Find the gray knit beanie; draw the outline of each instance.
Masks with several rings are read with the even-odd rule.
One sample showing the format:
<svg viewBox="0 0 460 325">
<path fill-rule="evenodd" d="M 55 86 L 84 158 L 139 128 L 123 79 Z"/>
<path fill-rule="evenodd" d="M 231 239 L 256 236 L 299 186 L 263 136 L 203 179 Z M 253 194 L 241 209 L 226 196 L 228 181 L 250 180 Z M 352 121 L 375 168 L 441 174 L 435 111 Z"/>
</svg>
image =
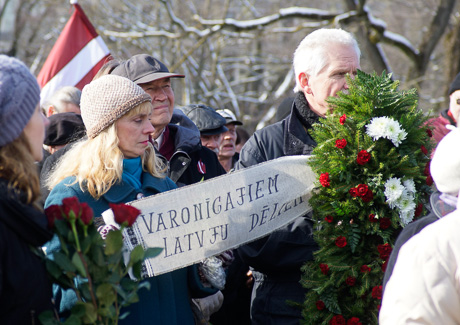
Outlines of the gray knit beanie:
<svg viewBox="0 0 460 325">
<path fill-rule="evenodd" d="M 19 137 L 25 127 L 33 114 L 40 100 L 40 89 L 35 77 L 31 73 L 27 67 L 22 62 L 15 58 L 4 55 L 0 55 L 0 147 L 4 146 Z"/>
<path fill-rule="evenodd" d="M 93 81 L 84 87 L 82 91 L 80 106 L 82 119 L 87 130 L 87 134 L 89 138 L 94 138 L 102 131 L 111 125 L 129 111 L 142 103 L 151 101 L 150 96 L 138 85 L 126 78 L 113 75 L 105 75 Z"/>
</svg>

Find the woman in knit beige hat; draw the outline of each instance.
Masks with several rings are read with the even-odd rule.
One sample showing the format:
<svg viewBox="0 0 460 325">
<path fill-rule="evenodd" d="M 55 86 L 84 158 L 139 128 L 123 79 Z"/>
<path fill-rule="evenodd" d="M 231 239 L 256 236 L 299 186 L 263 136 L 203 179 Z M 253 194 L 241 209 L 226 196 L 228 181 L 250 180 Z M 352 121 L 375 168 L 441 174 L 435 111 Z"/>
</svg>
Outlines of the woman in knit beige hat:
<svg viewBox="0 0 460 325">
<path fill-rule="evenodd" d="M 75 196 L 82 202 L 87 202 L 94 212 L 96 224 L 102 222 L 101 213 L 109 209 L 109 203 L 123 203 L 176 188 L 175 184 L 163 174 L 164 168 L 157 156 L 149 139 L 154 130 L 150 122 L 152 111 L 151 98 L 137 85 L 125 77 L 107 75 L 94 80 L 83 89 L 80 106 L 82 118 L 86 128 L 88 137 L 73 146 L 64 156 L 48 179 L 48 185 L 52 189 L 45 203 L 45 207 L 55 204 L 61 204 L 63 198 Z M 151 289 L 141 289 L 139 293 L 139 302 L 129 306 L 121 312 L 130 311 L 129 315 L 118 323 L 122 324 L 195 324 L 190 304 L 190 294 L 204 296 L 215 293 L 215 289 L 205 288 L 200 284 L 196 267 L 189 267 L 146 279 Z M 76 297 L 72 291 L 62 290 L 56 297 L 60 312 L 68 311 L 76 303 Z M 58 240 L 54 240 L 47 245 L 47 251 L 52 253 L 59 245 Z"/>
<path fill-rule="evenodd" d="M 38 171 L 35 162 L 43 158 L 43 144 L 47 120 L 42 114 L 39 106 L 40 90 L 35 78 L 24 64 L 18 60 L 4 55 L 0 55 L 0 324 L 38 324 L 38 315 L 45 310 L 52 310 L 52 288 L 43 262 L 31 248 L 37 249 L 51 239 L 52 234 L 47 228 L 47 221 L 39 203 L 40 193 Z"/>
</svg>

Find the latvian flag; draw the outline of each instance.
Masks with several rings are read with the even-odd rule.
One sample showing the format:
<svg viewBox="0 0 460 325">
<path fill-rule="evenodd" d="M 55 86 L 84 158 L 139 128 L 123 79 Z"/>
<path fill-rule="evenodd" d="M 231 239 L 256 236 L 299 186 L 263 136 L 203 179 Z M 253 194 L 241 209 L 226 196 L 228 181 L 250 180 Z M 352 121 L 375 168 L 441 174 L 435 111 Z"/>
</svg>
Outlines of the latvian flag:
<svg viewBox="0 0 460 325">
<path fill-rule="evenodd" d="M 104 42 L 88 19 L 76 0 L 71 0 L 75 10 L 58 38 L 42 68 L 37 78 L 39 84 L 41 88 L 41 104 L 58 89 L 65 86 L 74 86 L 80 89 L 92 80 L 93 77 L 109 57 L 110 53 Z"/>
</svg>

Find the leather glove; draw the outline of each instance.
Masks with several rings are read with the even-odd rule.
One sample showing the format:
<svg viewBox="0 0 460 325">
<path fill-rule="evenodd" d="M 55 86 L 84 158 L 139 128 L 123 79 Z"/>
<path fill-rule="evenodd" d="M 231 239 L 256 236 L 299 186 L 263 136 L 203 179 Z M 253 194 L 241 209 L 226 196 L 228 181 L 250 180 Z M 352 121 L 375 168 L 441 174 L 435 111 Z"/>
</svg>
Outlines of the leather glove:
<svg viewBox="0 0 460 325">
<path fill-rule="evenodd" d="M 199 307 L 204 317 L 208 322 L 209 320 L 211 315 L 216 312 L 220 309 L 223 303 L 224 297 L 220 290 L 215 293 L 215 294 L 205 297 L 206 298 L 193 299 L 194 303 Z"/>
</svg>

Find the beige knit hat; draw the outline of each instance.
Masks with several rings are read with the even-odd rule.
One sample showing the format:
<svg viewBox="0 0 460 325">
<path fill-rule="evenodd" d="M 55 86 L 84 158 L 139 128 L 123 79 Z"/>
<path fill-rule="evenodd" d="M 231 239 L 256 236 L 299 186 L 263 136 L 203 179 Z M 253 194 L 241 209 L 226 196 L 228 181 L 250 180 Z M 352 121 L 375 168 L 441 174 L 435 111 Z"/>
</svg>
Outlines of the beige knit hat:
<svg viewBox="0 0 460 325">
<path fill-rule="evenodd" d="M 113 75 L 105 75 L 93 81 L 84 87 L 82 91 L 80 106 L 82 119 L 87 130 L 87 134 L 89 138 L 94 138 L 102 131 L 111 125 L 129 111 L 140 104 L 151 100 L 150 96 L 138 85 L 126 78 Z"/>
</svg>

